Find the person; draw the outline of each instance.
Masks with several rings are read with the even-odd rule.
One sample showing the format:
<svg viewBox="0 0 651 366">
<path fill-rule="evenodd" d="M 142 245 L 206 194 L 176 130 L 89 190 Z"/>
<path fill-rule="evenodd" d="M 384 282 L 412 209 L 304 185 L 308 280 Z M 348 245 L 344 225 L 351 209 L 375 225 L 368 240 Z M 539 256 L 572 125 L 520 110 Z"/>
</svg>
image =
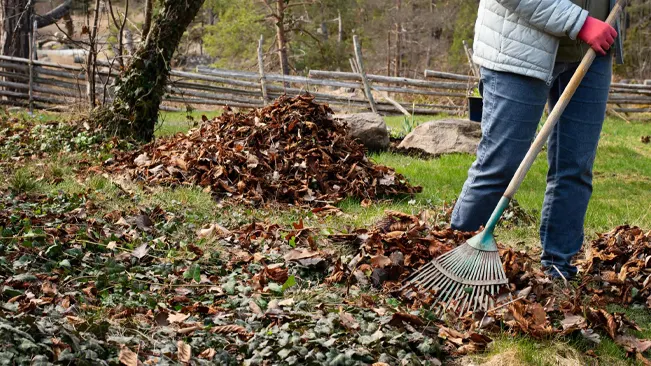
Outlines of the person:
<svg viewBox="0 0 651 366">
<path fill-rule="evenodd" d="M 482 137 L 478 146 L 476 159 L 468 171 L 468 175 L 452 213 L 451 226 L 458 230 L 475 231 L 485 224 L 532 143 L 546 103 L 553 108 L 589 46 L 596 51 L 597 56 L 548 139 L 547 157 L 549 166 L 540 225 L 540 238 L 542 245 L 541 263 L 550 277 L 572 278 L 578 270 L 571 263 L 572 258 L 581 248 L 584 238 L 583 227 L 588 204 L 592 191 L 592 169 L 605 113 L 611 79 L 613 54 L 618 62 L 622 61 L 621 40 L 616 29 L 604 22 L 614 4 L 613 0 L 481 0 L 475 29 L 473 61 L 480 66 L 480 92 L 483 98 Z"/>
</svg>

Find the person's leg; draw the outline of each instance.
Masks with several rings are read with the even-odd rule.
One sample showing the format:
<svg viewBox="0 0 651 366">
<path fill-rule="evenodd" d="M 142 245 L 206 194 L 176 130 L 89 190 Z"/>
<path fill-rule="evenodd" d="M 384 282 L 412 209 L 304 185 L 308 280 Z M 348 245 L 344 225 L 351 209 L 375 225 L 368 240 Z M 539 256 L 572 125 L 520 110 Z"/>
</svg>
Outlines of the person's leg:
<svg viewBox="0 0 651 366">
<path fill-rule="evenodd" d="M 550 276 L 559 276 L 554 266 L 566 277 L 574 276 L 577 270 L 570 262 L 572 257 L 580 250 L 584 237 L 583 227 L 588 204 L 592 191 L 592 170 L 600 134 L 605 116 L 606 106 L 611 78 L 612 56 L 598 56 L 593 63 L 548 139 L 548 157 L 549 169 L 547 177 L 547 187 L 542 212 L 540 233 L 543 250 L 541 261 Z M 558 76 L 550 91 L 550 106 L 554 106 L 576 69 L 574 65 Z"/>
<path fill-rule="evenodd" d="M 456 229 L 467 231 L 473 231 L 485 224 L 531 144 L 541 117 L 547 99 L 549 88 L 544 81 L 511 73 L 493 71 L 482 68 L 481 72 L 483 104 L 482 125 L 482 137 L 478 147 L 476 159 L 468 171 L 468 176 L 452 213 L 451 226 Z"/>
</svg>

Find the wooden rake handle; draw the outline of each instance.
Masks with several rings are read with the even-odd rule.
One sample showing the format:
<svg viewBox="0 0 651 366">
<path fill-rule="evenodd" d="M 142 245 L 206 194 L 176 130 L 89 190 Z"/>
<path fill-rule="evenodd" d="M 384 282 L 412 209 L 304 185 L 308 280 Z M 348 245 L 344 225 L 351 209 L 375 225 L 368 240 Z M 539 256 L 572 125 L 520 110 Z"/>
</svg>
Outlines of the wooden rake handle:
<svg viewBox="0 0 651 366">
<path fill-rule="evenodd" d="M 582 80 L 596 57 L 596 53 L 591 47 L 583 58 L 581 62 L 549 116 L 544 124 L 517 170 L 503 196 L 512 199 L 519 188 L 526 175 L 545 143 L 571 99 Z M 626 0 L 618 0 L 605 21 L 613 27 L 617 18 L 626 4 Z"/>
</svg>

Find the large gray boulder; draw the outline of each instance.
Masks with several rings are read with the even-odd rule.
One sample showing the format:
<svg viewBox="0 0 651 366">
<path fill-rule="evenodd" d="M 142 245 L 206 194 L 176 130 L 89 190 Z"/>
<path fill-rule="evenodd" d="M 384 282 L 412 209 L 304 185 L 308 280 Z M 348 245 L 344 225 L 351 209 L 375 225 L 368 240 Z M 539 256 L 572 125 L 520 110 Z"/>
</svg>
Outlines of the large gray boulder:
<svg viewBox="0 0 651 366">
<path fill-rule="evenodd" d="M 335 121 L 342 123 L 346 123 L 348 127 L 348 136 L 356 139 L 364 145 L 369 150 L 373 151 L 386 150 L 389 146 L 389 136 L 386 124 L 382 116 L 376 113 L 369 113 L 342 114 L 334 116 Z"/>
<path fill-rule="evenodd" d="M 432 121 L 421 124 L 405 137 L 399 145 L 397 149 L 414 150 L 426 153 L 435 156 L 450 153 L 464 153 L 475 154 L 481 137 L 481 128 L 480 124 L 472 121 L 459 119 L 446 119 Z"/>
</svg>

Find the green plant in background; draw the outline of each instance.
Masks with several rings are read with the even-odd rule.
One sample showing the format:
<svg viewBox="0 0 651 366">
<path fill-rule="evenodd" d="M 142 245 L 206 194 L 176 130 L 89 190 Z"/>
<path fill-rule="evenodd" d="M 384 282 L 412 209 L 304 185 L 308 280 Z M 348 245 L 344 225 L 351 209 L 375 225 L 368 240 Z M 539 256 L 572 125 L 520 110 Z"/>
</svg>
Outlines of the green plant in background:
<svg viewBox="0 0 651 366">
<path fill-rule="evenodd" d="M 20 168 L 15 171 L 13 175 L 9 180 L 9 184 L 10 188 L 13 192 L 17 194 L 24 193 L 28 193 L 35 190 L 38 185 L 35 178 L 29 170 L 25 168 Z"/>
<path fill-rule="evenodd" d="M 463 45 L 463 40 L 467 41 L 469 47 L 472 47 L 472 43 L 474 31 L 474 24 L 477 17 L 478 7 L 479 2 L 472 0 L 461 0 L 458 5 L 458 10 L 454 24 L 454 30 L 452 38 L 452 42 L 448 51 L 448 64 L 458 70 L 467 70 L 467 59 Z"/>
<path fill-rule="evenodd" d="M 479 91 L 478 87 L 474 87 L 469 93 L 469 96 L 474 97 L 481 97 L 481 95 Z"/>
</svg>

